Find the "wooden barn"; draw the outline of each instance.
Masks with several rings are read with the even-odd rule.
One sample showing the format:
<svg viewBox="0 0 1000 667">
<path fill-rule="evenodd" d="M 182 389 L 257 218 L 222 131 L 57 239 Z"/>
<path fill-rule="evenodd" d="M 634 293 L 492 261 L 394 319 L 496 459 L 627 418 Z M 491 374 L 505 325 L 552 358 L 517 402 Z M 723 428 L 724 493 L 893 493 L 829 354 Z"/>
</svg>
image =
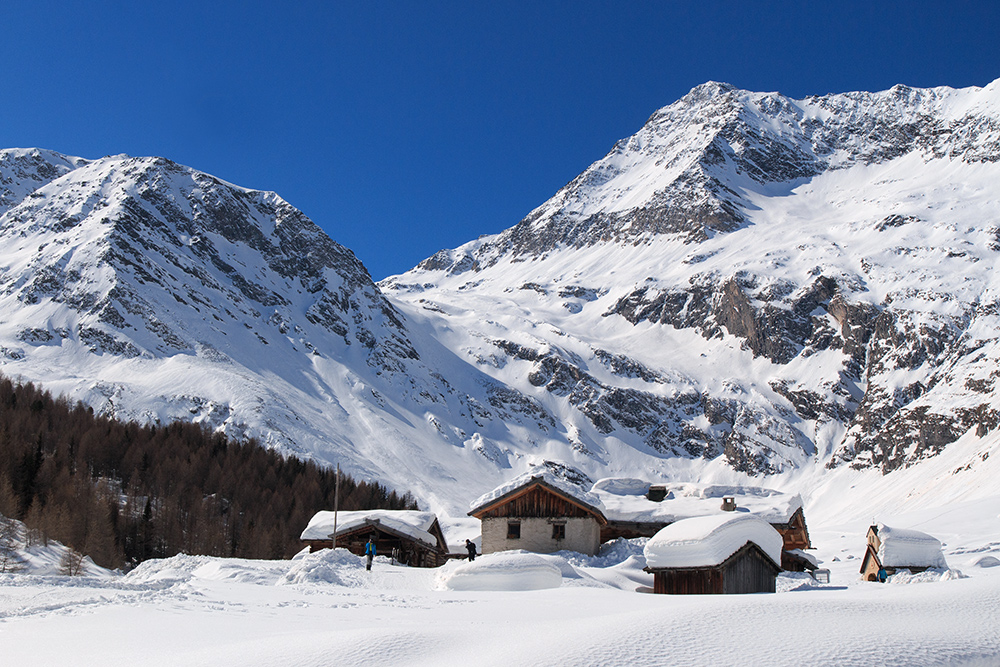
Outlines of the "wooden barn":
<svg viewBox="0 0 1000 667">
<path fill-rule="evenodd" d="M 345 548 L 357 555 L 362 556 L 369 537 L 374 537 L 377 554 L 389 557 L 402 564 L 418 567 L 438 567 L 448 559 L 448 547 L 436 516 L 432 513 L 407 510 L 368 510 L 337 513 L 336 544 L 337 548 Z M 333 548 L 334 511 L 321 511 L 315 515 L 301 535 L 301 539 L 314 551 L 325 548 Z"/>
<path fill-rule="evenodd" d="M 663 529 L 650 540 L 645 548 L 647 563 L 645 570 L 654 576 L 654 594 L 735 594 L 775 592 L 776 578 L 780 570 L 781 535 L 766 522 L 748 513 L 699 517 L 680 520 Z"/>
<path fill-rule="evenodd" d="M 523 475 L 476 500 L 469 515 L 480 519 L 482 523 L 482 553 L 487 554 L 506 550 L 521 549 L 538 553 L 549 553 L 562 550 L 571 550 L 590 555 L 596 554 L 600 546 L 601 527 L 608 523 L 598 503 L 590 495 L 551 475 L 541 473 Z"/>
<path fill-rule="evenodd" d="M 879 581 L 879 570 L 884 569 L 888 577 L 901 570 L 907 570 L 913 573 L 921 572 L 932 568 L 947 568 L 940 541 L 929 535 L 915 530 L 894 528 L 881 524 L 870 526 L 867 535 L 867 545 L 860 572 L 865 581 Z"/>
</svg>

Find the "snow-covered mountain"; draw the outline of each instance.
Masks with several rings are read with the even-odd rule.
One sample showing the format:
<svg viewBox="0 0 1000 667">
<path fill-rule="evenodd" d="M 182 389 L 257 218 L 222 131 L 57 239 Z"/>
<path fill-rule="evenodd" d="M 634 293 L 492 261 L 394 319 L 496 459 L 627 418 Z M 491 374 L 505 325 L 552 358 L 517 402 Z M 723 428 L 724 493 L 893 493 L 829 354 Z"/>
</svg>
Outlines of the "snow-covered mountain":
<svg viewBox="0 0 1000 667">
<path fill-rule="evenodd" d="M 161 158 L 110 157 L 89 161 L 44 151 L 15 149 L 0 152 L 7 209 L 0 218 L 0 370 L 8 375 L 42 382 L 46 387 L 122 418 L 159 422 L 180 418 L 205 423 L 237 437 L 251 435 L 280 450 L 343 465 L 349 472 L 414 491 L 426 504 L 439 505 L 456 492 L 475 496 L 496 465 L 479 454 L 453 455 L 451 451 L 489 447 L 475 432 L 463 430 L 487 414 L 476 397 L 460 392 L 463 383 L 483 397 L 505 391 L 488 377 L 463 370 L 464 363 L 427 336 L 411 330 L 395 307 L 383 296 L 359 260 L 276 194 L 243 189 Z M 448 417 L 435 420 L 424 406 L 437 406 Z M 457 389 L 447 376 L 461 377 Z"/>
<path fill-rule="evenodd" d="M 42 383 L 107 413 L 143 420 L 192 419 L 413 491 L 427 508 L 460 516 L 471 499 L 532 467 L 543 466 L 581 485 L 607 475 L 720 482 L 774 474 L 765 484 L 779 486 L 862 470 L 890 472 L 934 456 L 962 437 L 967 441 L 948 462 L 970 469 L 997 446 L 997 368 L 1000 297 L 993 275 L 1000 244 L 1000 81 L 981 89 L 895 89 L 793 100 L 708 82 L 652 116 L 646 124 L 513 228 L 434 255 L 411 271 L 376 285 L 357 259 L 276 194 L 243 189 L 161 158 L 79 159 L 41 150 L 0 150 L 0 371 Z"/>
<path fill-rule="evenodd" d="M 853 93 L 795 100 L 708 82 L 653 115 L 646 124 L 514 227 L 431 257 L 413 270 L 382 283 L 415 312 L 421 308 L 441 339 L 487 372 L 539 400 L 572 427 L 577 461 L 588 458 L 613 469 L 607 443 L 618 440 L 655 457 L 724 461 L 737 470 L 758 474 L 847 465 L 887 472 L 936 454 L 971 429 L 981 437 L 998 425 L 996 386 L 1000 295 L 994 275 L 1000 244 L 1000 93 L 999 80 L 982 89 L 912 89 L 900 85 L 882 93 Z"/>
</svg>

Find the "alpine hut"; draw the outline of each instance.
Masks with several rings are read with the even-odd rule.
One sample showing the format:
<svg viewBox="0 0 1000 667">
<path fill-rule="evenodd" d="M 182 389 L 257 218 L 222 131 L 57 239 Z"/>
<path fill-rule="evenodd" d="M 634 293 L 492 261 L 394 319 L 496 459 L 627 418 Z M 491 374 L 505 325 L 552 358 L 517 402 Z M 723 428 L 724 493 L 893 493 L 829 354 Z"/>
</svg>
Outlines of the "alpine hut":
<svg viewBox="0 0 1000 667">
<path fill-rule="evenodd" d="M 914 573 L 933 568 L 948 568 L 940 541 L 930 535 L 914 530 L 893 528 L 880 523 L 870 527 L 867 534 L 867 546 L 860 570 L 863 579 L 870 581 L 879 581 L 879 571 L 884 569 L 887 576 L 904 569 Z"/>
<path fill-rule="evenodd" d="M 664 527 L 682 519 L 701 516 L 749 513 L 771 524 L 784 539 L 780 562 L 782 569 L 796 571 L 816 568 L 815 559 L 802 551 L 811 547 L 801 496 L 760 487 L 676 483 L 652 485 L 641 480 L 628 478 L 606 478 L 595 483 L 590 491 L 600 502 L 608 522 L 602 529 L 602 543 L 617 538 L 651 537 Z"/>
<path fill-rule="evenodd" d="M 747 513 L 727 513 L 679 520 L 664 528 L 651 538 L 644 549 L 647 564 L 646 571 L 654 574 L 654 593 L 667 594 L 731 594 L 775 592 L 776 578 L 780 568 L 782 536 L 766 521 Z"/>
<path fill-rule="evenodd" d="M 443 564 L 448 558 L 448 547 L 436 516 L 430 512 L 407 510 L 363 510 L 337 512 L 336 546 L 344 548 L 359 556 L 364 555 L 365 545 L 370 536 L 374 538 L 378 554 L 392 557 L 400 563 L 418 567 L 435 567 Z M 334 511 L 319 511 L 311 520 L 299 538 L 308 545 L 311 551 L 333 547 Z"/>
<path fill-rule="evenodd" d="M 535 472 L 522 475 L 473 501 L 469 515 L 480 519 L 482 523 L 482 552 L 486 554 L 513 549 L 521 549 L 538 553 L 549 553 L 562 550 L 571 550 L 590 555 L 596 554 L 601 544 L 601 529 L 607 522 L 599 502 L 593 495 L 566 481 L 547 472 Z"/>
</svg>

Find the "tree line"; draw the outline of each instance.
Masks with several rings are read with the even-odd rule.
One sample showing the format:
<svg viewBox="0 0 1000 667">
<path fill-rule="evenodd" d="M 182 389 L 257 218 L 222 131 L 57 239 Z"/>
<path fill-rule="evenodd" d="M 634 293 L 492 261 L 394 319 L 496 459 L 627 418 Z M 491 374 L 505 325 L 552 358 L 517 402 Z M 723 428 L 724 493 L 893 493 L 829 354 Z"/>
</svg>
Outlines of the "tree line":
<svg viewBox="0 0 1000 667">
<path fill-rule="evenodd" d="M 334 507 L 335 472 L 308 461 L 279 455 L 254 441 L 236 442 L 201 425 L 178 421 L 167 425 L 146 425 L 95 415 L 92 408 L 52 395 L 32 383 L 16 383 L 0 375 L 0 515 L 19 519 L 27 525 L 29 540 L 44 542 L 52 538 L 90 556 L 97 564 L 112 568 L 129 568 L 146 559 L 167 557 L 180 553 L 267 559 L 290 557 L 303 547 L 297 538 L 315 512 Z M 341 509 L 417 509 L 410 493 L 399 494 L 380 484 L 356 480 L 341 474 L 339 505 Z"/>
</svg>

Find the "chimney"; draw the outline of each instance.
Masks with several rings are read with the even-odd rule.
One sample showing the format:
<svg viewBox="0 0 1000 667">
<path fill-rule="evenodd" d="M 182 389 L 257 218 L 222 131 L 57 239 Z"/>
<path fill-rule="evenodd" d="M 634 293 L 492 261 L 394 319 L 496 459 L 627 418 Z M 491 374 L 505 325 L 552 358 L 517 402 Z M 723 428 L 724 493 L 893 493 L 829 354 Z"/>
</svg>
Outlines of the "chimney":
<svg viewBox="0 0 1000 667">
<path fill-rule="evenodd" d="M 721 508 L 724 511 L 735 511 L 737 507 L 734 496 L 724 496 Z"/>
<path fill-rule="evenodd" d="M 662 502 L 666 497 L 666 489 L 665 485 L 651 485 L 647 493 L 647 499 L 654 502 Z"/>
</svg>

